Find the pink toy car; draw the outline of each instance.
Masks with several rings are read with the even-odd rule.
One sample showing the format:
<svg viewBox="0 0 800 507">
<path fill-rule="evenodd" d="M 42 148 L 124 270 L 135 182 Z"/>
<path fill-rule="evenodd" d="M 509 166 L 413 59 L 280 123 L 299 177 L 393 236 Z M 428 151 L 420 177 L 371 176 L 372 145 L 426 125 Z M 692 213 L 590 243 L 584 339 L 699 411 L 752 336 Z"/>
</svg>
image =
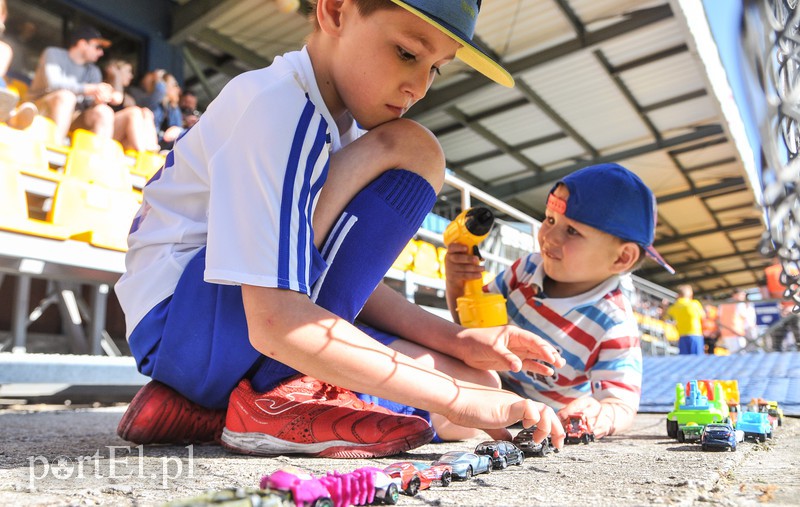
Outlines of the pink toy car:
<svg viewBox="0 0 800 507">
<path fill-rule="evenodd" d="M 276 471 L 269 475 L 261 477 L 260 488 L 289 492 L 297 507 L 334 507 L 334 503 L 328 490 L 320 480 L 315 478 L 311 474 L 296 467 L 286 467 Z"/>
</svg>

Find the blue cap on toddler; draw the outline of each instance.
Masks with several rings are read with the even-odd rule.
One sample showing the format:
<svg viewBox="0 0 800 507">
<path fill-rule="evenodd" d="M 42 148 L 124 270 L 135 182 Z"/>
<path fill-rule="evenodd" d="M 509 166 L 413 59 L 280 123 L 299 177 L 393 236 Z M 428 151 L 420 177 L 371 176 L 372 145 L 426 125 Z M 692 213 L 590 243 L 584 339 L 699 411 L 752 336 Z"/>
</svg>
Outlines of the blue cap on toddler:
<svg viewBox="0 0 800 507">
<path fill-rule="evenodd" d="M 514 87 L 514 78 L 472 41 L 478 14 L 481 6 L 481 0 L 390 0 L 394 3 L 419 17 L 463 46 L 456 51 L 456 57 L 497 83 L 507 87 Z"/>
<path fill-rule="evenodd" d="M 586 167 L 567 176 L 553 186 L 548 197 L 547 207 L 573 220 L 590 226 L 626 241 L 634 242 L 644 248 L 648 255 L 671 273 L 676 272 L 652 246 L 654 240 L 657 217 L 656 210 L 656 200 L 652 192 L 639 177 L 627 169 L 617 164 L 611 163 Z M 565 201 L 552 194 L 559 184 L 564 184 L 569 191 L 569 198 Z"/>
</svg>

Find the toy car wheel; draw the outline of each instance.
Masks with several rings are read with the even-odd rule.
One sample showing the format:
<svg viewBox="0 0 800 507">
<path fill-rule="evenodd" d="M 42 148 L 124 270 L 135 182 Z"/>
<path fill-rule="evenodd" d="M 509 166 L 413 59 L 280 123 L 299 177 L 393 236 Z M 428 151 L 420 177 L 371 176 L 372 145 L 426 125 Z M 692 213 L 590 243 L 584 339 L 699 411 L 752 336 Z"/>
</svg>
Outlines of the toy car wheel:
<svg viewBox="0 0 800 507">
<path fill-rule="evenodd" d="M 734 445 L 730 446 L 730 450 L 733 452 L 735 452 L 737 449 L 737 447 L 735 443 Z"/>
<path fill-rule="evenodd" d="M 508 465 L 507 459 L 505 458 L 503 458 L 501 463 L 500 464 L 499 468 L 502 469 L 506 469 Z"/>
<path fill-rule="evenodd" d="M 764 442 L 766 441 L 766 434 L 760 434 L 758 437 L 758 441 L 763 443 Z"/>
<path fill-rule="evenodd" d="M 685 442 L 685 433 L 681 430 L 680 429 L 677 433 L 677 441 L 681 443 Z"/>
<path fill-rule="evenodd" d="M 445 471 L 442 475 L 441 480 L 441 486 L 446 487 L 450 485 L 452 481 L 452 476 L 450 472 L 449 471 Z"/>
<path fill-rule="evenodd" d="M 420 485 L 420 481 L 419 477 L 414 476 L 411 480 L 408 485 L 405 491 L 409 496 L 416 496 L 419 490 Z"/>
<path fill-rule="evenodd" d="M 677 421 L 673 421 L 667 420 L 666 423 L 667 435 L 671 438 L 675 438 L 677 434 L 678 428 L 678 423 Z"/>
<path fill-rule="evenodd" d="M 469 480 L 472 478 L 473 474 L 473 470 L 471 466 L 469 466 L 466 471 L 465 474 L 465 480 Z M 491 466 L 487 469 L 490 470 L 491 470 Z"/>
<path fill-rule="evenodd" d="M 391 505 L 395 505 L 399 499 L 399 491 L 397 485 L 394 483 L 390 483 L 387 489 L 383 499 L 383 503 Z"/>
<path fill-rule="evenodd" d="M 590 441 L 589 435 L 588 434 L 584 434 L 583 436 L 582 434 L 581 440 L 583 444 L 588 445 Z"/>
<path fill-rule="evenodd" d="M 331 498 L 318 498 L 312 505 L 312 507 L 334 507 L 334 504 Z"/>
</svg>

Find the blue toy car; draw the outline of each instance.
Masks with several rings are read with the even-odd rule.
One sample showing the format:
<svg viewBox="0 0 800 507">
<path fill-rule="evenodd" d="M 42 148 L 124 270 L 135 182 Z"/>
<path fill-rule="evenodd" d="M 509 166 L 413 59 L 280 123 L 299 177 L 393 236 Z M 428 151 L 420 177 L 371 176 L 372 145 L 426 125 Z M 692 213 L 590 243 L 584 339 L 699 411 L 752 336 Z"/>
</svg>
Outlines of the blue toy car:
<svg viewBox="0 0 800 507">
<path fill-rule="evenodd" d="M 444 454 L 437 460 L 432 463 L 432 465 L 450 465 L 452 468 L 452 474 L 454 479 L 463 480 L 469 480 L 474 475 L 482 473 L 490 473 L 492 469 L 492 462 L 490 456 L 479 455 L 469 452 L 455 451 L 451 451 Z"/>
<path fill-rule="evenodd" d="M 700 440 L 703 452 L 713 449 L 729 449 L 736 452 L 738 442 L 743 440 L 744 435 L 743 432 L 735 430 L 731 424 L 725 423 L 713 423 L 705 426 L 702 433 Z"/>
<path fill-rule="evenodd" d="M 768 418 L 768 414 L 761 412 L 753 412 L 747 411 L 740 413 L 737 423 L 736 428 L 744 432 L 744 438 L 757 440 L 761 442 L 765 442 L 766 438 L 772 438 L 772 426 Z"/>
</svg>

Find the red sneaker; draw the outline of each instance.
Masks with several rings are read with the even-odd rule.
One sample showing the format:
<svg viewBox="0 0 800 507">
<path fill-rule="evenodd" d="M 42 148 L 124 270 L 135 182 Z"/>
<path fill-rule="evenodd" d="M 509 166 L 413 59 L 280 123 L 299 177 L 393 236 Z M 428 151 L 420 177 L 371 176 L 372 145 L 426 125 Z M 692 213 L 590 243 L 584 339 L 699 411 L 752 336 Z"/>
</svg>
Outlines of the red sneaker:
<svg viewBox="0 0 800 507">
<path fill-rule="evenodd" d="M 138 391 L 117 427 L 117 433 L 122 439 L 138 444 L 198 444 L 218 441 L 224 427 L 226 410 L 222 409 L 217 410 L 205 408 L 189 400 L 171 388 L 157 381 L 151 381 Z"/>
<path fill-rule="evenodd" d="M 222 445 L 238 453 L 261 455 L 300 454 L 333 458 L 367 458 L 394 455 L 427 443 L 433 438 L 433 429 L 422 417 L 397 414 L 379 406 L 363 403 L 353 392 L 328 384 L 307 376 L 294 376 L 267 393 L 255 393 L 248 380 L 242 380 L 231 395 L 225 427 L 221 439 Z"/>
</svg>

